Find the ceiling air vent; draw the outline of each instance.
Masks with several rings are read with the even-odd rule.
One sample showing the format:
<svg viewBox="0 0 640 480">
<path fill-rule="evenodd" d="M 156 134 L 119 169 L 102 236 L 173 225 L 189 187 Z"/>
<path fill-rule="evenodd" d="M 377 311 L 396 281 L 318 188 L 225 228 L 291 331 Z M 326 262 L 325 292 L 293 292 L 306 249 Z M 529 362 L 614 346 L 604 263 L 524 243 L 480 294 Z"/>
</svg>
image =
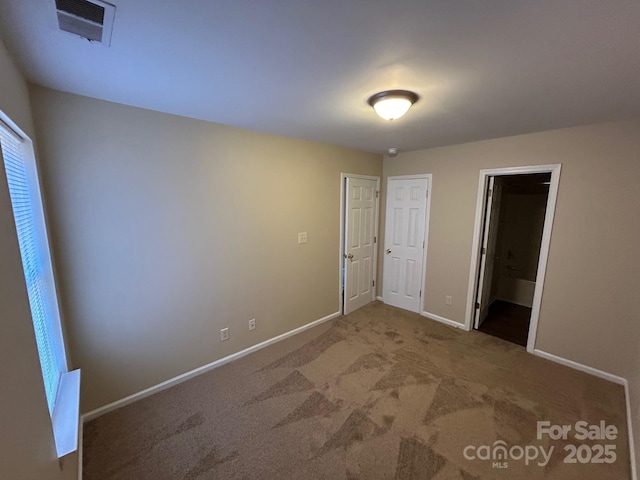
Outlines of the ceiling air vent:
<svg viewBox="0 0 640 480">
<path fill-rule="evenodd" d="M 77 35 L 83 38 L 109 46 L 111 41 L 111 35 L 115 10 L 115 6 L 109 4 L 98 0 L 55 0 L 59 28 L 64 31 Z"/>
</svg>

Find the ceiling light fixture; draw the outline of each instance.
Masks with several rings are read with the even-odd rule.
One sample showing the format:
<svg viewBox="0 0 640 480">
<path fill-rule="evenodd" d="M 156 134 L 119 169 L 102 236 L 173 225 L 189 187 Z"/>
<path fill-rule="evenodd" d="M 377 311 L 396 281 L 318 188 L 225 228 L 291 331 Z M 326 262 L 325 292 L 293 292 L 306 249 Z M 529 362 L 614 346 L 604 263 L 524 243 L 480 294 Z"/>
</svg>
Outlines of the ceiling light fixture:
<svg viewBox="0 0 640 480">
<path fill-rule="evenodd" d="M 419 97 L 416 93 L 405 90 L 390 90 L 377 93 L 371 96 L 367 102 L 376 112 L 380 117 L 386 120 L 393 120 L 404 116 L 411 106 L 418 101 Z"/>
</svg>

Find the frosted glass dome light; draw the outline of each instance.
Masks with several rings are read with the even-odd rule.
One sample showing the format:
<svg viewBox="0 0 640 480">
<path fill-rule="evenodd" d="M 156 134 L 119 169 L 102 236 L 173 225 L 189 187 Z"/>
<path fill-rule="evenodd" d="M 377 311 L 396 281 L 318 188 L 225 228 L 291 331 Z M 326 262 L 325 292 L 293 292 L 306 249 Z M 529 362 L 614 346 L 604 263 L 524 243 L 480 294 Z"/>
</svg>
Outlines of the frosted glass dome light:
<svg viewBox="0 0 640 480">
<path fill-rule="evenodd" d="M 393 120 L 402 117 L 418 99 L 418 95 L 413 92 L 404 90 L 391 90 L 377 93 L 371 96 L 368 100 L 368 104 L 373 107 L 377 114 L 382 118 L 386 120 Z"/>
</svg>

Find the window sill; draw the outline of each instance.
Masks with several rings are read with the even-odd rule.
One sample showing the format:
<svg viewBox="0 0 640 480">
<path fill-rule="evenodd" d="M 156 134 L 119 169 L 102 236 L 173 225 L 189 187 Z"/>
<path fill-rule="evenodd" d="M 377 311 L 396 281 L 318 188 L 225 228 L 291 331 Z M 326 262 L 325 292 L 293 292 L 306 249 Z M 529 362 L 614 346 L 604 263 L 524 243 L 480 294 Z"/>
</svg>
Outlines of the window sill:
<svg viewBox="0 0 640 480">
<path fill-rule="evenodd" d="M 60 381 L 58 394 L 52 417 L 53 429 L 57 454 L 59 458 L 78 450 L 79 414 L 80 388 L 80 369 L 63 374 Z"/>
</svg>

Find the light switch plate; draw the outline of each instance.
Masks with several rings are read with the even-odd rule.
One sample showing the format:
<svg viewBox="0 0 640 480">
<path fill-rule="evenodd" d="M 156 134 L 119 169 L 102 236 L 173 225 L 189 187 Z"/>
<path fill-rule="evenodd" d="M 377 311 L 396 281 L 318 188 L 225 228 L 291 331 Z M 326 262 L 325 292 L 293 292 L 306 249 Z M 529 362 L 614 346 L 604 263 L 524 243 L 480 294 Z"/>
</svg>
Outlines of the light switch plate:
<svg viewBox="0 0 640 480">
<path fill-rule="evenodd" d="M 298 244 L 302 244 L 307 243 L 307 232 L 302 232 L 298 233 Z"/>
<path fill-rule="evenodd" d="M 222 341 L 227 341 L 229 338 L 229 328 L 224 328 L 220 330 L 221 340 Z"/>
</svg>

